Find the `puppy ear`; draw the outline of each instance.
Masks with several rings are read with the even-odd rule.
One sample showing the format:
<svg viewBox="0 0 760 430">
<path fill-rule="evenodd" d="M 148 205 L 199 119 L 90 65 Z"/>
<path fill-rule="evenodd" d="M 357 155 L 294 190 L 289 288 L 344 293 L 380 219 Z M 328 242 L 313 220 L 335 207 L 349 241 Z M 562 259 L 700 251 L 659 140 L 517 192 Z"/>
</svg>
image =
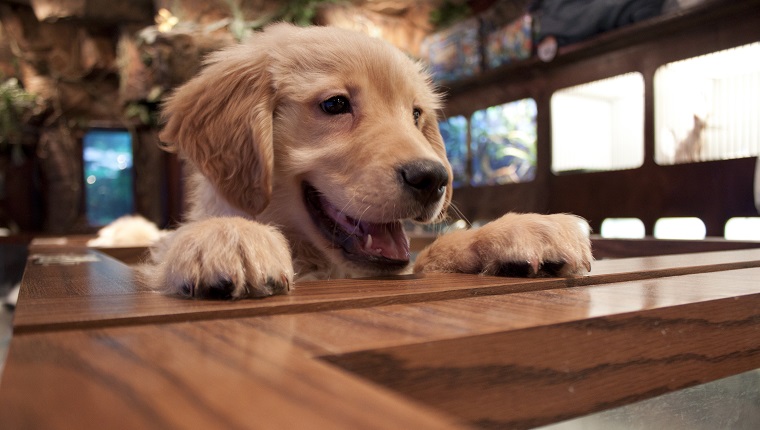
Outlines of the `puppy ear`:
<svg viewBox="0 0 760 430">
<path fill-rule="evenodd" d="M 230 203 L 252 214 L 257 214 L 267 206 L 272 195 L 273 147 L 273 123 L 274 93 L 270 75 L 267 69 L 267 40 L 253 37 L 255 44 L 238 45 L 212 54 L 207 61 L 205 69 L 197 76 L 179 88 L 170 96 L 162 107 L 165 126 L 159 136 L 169 151 L 176 151 L 191 161 L 200 171 Z"/>
</svg>

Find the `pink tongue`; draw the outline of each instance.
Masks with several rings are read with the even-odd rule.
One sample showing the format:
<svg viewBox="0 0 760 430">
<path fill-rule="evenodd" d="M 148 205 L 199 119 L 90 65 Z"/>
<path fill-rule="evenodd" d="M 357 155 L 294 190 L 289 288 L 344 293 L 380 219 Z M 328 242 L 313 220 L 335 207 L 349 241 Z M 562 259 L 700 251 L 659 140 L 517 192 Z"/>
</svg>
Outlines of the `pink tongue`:
<svg viewBox="0 0 760 430">
<path fill-rule="evenodd" d="M 404 231 L 401 222 L 385 224 L 362 223 L 362 230 L 364 234 L 362 238 L 362 245 L 365 252 L 374 255 L 378 255 L 389 259 L 398 260 L 408 260 L 410 256 L 409 240 Z"/>
<path fill-rule="evenodd" d="M 348 217 L 331 204 L 322 198 L 323 210 L 334 220 L 349 234 L 357 236 L 363 251 L 371 255 L 380 256 L 390 259 L 405 261 L 410 259 L 410 249 L 409 240 L 405 233 L 401 222 L 383 223 L 358 222 Z"/>
</svg>

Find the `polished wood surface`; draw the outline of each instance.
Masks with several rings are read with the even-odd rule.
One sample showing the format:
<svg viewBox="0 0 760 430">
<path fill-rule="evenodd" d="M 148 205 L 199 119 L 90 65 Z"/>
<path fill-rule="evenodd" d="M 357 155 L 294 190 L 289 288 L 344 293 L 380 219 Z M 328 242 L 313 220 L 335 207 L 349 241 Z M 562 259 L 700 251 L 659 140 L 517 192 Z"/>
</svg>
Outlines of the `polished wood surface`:
<svg viewBox="0 0 760 430">
<path fill-rule="evenodd" d="M 14 321 L 14 335 L 0 386 L 0 417 L 5 428 L 528 428 L 619 406 L 760 367 L 760 250 L 754 249 L 595 261 L 588 277 L 524 279 L 449 274 L 299 283 L 292 295 L 233 302 L 186 300 L 154 293 L 137 281 L 134 268 L 96 250 L 71 246 L 32 246 Z"/>
<path fill-rule="evenodd" d="M 592 235 L 592 246 L 594 257 L 598 259 L 643 257 L 650 256 L 669 255 L 702 252 L 711 252 L 760 248 L 760 241 L 745 241 L 727 240 L 720 238 L 708 238 L 700 240 L 667 240 L 655 239 L 651 237 L 639 239 L 608 239 Z"/>
<path fill-rule="evenodd" d="M 14 321 L 14 330 L 18 333 L 55 328 L 62 329 L 150 322 L 167 322 L 190 319 L 227 318 L 377 306 L 392 303 L 411 303 L 461 298 L 476 295 L 496 295 L 525 291 L 550 289 L 751 267 L 760 266 L 760 249 L 741 250 L 724 252 L 595 261 L 588 276 L 572 278 L 547 278 L 527 279 L 448 274 L 411 275 L 374 280 L 339 279 L 328 282 L 299 282 L 294 294 L 265 299 L 230 302 L 188 300 L 160 295 L 139 284 L 133 269 L 110 257 L 86 248 L 37 247 L 31 256 L 27 273 Z M 81 264 L 45 264 L 45 256 L 86 260 Z"/>
<path fill-rule="evenodd" d="M 714 274 L 689 276 L 665 280 L 655 287 L 648 281 L 606 287 L 589 287 L 560 291 L 522 293 L 508 299 L 508 304 L 498 310 L 510 314 L 495 333 L 460 337 L 435 342 L 374 349 L 327 357 L 329 362 L 484 427 L 529 428 L 640 400 L 688 386 L 756 368 L 760 363 L 760 290 L 757 281 L 760 270 L 754 269 L 723 276 Z M 726 283 L 738 288 L 715 292 Z M 739 295 L 720 300 L 723 295 Z"/>
<path fill-rule="evenodd" d="M 455 428 L 455 422 L 386 390 L 366 383 L 358 377 L 302 355 L 291 343 L 250 327 L 227 327 L 219 322 L 203 324 L 185 323 L 31 334 L 15 337 L 10 351 L 0 393 L 0 410 L 4 428 L 110 428 L 140 429 L 151 428 L 347 428 Z"/>
</svg>

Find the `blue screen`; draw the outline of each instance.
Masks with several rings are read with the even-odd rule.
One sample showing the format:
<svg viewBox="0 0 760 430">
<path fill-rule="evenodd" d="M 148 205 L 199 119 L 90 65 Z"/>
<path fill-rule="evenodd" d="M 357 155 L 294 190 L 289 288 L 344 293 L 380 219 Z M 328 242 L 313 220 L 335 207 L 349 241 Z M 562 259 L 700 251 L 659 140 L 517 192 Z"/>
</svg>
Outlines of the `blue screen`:
<svg viewBox="0 0 760 430">
<path fill-rule="evenodd" d="M 85 187 L 86 215 L 90 226 L 103 226 L 123 215 L 134 213 L 133 163 L 132 136 L 127 130 L 94 129 L 88 131 L 83 138 L 84 179 Z"/>
</svg>

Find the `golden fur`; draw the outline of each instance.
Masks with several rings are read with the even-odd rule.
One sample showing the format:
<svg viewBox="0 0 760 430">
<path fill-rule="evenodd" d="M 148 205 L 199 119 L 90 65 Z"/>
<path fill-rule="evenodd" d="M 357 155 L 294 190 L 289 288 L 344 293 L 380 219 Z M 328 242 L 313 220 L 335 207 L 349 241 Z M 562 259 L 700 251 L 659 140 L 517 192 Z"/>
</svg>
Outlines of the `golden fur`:
<svg viewBox="0 0 760 430">
<path fill-rule="evenodd" d="M 422 67 L 385 42 L 341 29 L 318 27 L 302 29 L 279 23 L 254 36 L 250 41 L 212 54 L 202 72 L 175 92 L 164 105 L 165 126 L 160 136 L 170 149 L 179 152 L 191 167 L 188 222 L 153 248 L 153 261 L 144 272 L 151 284 L 167 292 L 200 297 L 211 296 L 230 297 L 265 296 L 289 291 L 295 279 L 361 276 L 409 271 L 403 259 L 409 248 L 397 227 L 404 218 L 426 223 L 443 218 L 452 197 L 451 170 L 436 120 L 441 101 Z M 415 270 L 497 272 L 488 268 L 515 262 L 540 269 L 544 262 L 563 262 L 561 275 L 584 273 L 591 259 L 587 223 L 570 215 L 510 215 L 481 230 L 445 236 L 420 255 Z M 350 103 L 350 109 L 338 110 L 343 102 Z"/>
</svg>

